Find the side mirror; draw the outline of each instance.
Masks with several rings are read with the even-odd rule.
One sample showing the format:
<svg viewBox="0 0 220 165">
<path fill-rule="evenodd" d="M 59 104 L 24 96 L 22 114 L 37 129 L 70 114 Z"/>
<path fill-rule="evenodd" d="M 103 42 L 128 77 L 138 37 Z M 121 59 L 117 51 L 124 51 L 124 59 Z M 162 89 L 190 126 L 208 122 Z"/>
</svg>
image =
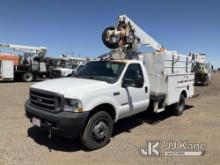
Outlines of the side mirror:
<svg viewBox="0 0 220 165">
<path fill-rule="evenodd" d="M 127 88 L 129 85 L 129 80 L 125 78 L 123 79 L 122 80 L 122 86 L 123 88 Z"/>
<path fill-rule="evenodd" d="M 122 87 L 125 88 L 130 86 L 131 87 L 142 88 L 144 83 L 144 80 L 141 78 L 135 79 L 137 80 L 129 79 L 124 78 L 122 81 Z"/>
</svg>

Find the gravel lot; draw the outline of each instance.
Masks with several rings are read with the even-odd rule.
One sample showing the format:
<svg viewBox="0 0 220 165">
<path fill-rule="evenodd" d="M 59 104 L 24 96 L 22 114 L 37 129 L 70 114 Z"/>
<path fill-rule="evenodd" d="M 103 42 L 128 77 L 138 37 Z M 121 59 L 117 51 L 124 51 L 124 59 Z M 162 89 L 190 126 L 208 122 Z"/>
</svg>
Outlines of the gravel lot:
<svg viewBox="0 0 220 165">
<path fill-rule="evenodd" d="M 196 87 L 196 91 L 200 94 L 199 97 L 193 98 L 187 101 L 187 109 L 181 117 L 176 117 L 167 112 L 156 115 L 145 113 L 119 121 L 115 126 L 113 136 L 110 143 L 105 148 L 90 152 L 85 150 L 80 144 L 79 140 L 68 139 L 64 139 L 57 137 L 53 137 L 52 142 L 52 152 L 49 152 L 47 134 L 41 130 L 32 126 L 24 115 L 24 103 L 28 96 L 28 89 L 31 83 L 0 83 L 0 165 L 11 164 L 21 165 L 26 164 L 35 165 L 39 164 L 41 165 L 45 164 L 49 165 L 62 164 L 120 164 L 191 164 L 213 164 L 220 164 L 220 142 L 219 144 L 220 136 L 220 74 L 213 74 L 213 80 L 211 85 L 207 87 L 201 86 Z M 208 146 L 205 155 L 200 157 L 186 157 L 182 156 L 153 158 L 144 156 L 138 152 L 138 148 L 145 145 L 147 140 L 155 140 L 160 138 L 162 145 L 169 140 L 186 141 L 193 143 L 204 143 Z M 162 152 L 164 151 L 162 147 Z"/>
</svg>

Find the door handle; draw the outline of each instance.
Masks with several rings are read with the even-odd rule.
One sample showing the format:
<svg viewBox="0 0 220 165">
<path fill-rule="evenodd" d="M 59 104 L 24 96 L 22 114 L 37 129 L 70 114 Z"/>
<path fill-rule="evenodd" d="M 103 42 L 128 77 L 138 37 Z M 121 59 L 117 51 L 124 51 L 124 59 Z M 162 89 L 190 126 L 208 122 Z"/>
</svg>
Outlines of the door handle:
<svg viewBox="0 0 220 165">
<path fill-rule="evenodd" d="M 113 95 L 115 96 L 120 95 L 120 92 L 114 92 Z"/>
<path fill-rule="evenodd" d="M 148 87 L 145 87 L 145 93 L 148 93 Z"/>
</svg>

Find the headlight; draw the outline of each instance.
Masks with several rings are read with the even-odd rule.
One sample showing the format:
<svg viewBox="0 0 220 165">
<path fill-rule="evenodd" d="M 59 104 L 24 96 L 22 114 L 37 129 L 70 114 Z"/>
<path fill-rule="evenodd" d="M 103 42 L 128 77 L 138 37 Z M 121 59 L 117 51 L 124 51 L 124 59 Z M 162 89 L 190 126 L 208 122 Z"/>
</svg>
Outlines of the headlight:
<svg viewBox="0 0 220 165">
<path fill-rule="evenodd" d="M 82 103 L 80 100 L 76 99 L 65 99 L 64 111 L 79 112 L 83 112 L 83 108 Z"/>
</svg>

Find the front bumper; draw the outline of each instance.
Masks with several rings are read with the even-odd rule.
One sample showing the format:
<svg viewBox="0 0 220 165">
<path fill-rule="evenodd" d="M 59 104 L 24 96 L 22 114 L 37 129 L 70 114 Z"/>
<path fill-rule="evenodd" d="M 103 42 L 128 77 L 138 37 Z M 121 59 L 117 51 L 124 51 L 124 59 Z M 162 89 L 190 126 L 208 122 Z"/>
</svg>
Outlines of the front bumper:
<svg viewBox="0 0 220 165">
<path fill-rule="evenodd" d="M 89 113 L 89 112 L 76 113 L 72 112 L 64 112 L 54 113 L 42 110 L 35 107 L 31 105 L 29 101 L 28 100 L 25 104 L 25 109 L 26 115 L 30 120 L 31 121 L 33 117 L 35 117 L 41 120 L 41 127 L 46 129 L 49 130 L 48 123 L 52 124 L 52 134 L 55 134 L 63 137 L 70 138 L 78 137 L 81 131 L 84 127 L 86 123 Z"/>
</svg>

